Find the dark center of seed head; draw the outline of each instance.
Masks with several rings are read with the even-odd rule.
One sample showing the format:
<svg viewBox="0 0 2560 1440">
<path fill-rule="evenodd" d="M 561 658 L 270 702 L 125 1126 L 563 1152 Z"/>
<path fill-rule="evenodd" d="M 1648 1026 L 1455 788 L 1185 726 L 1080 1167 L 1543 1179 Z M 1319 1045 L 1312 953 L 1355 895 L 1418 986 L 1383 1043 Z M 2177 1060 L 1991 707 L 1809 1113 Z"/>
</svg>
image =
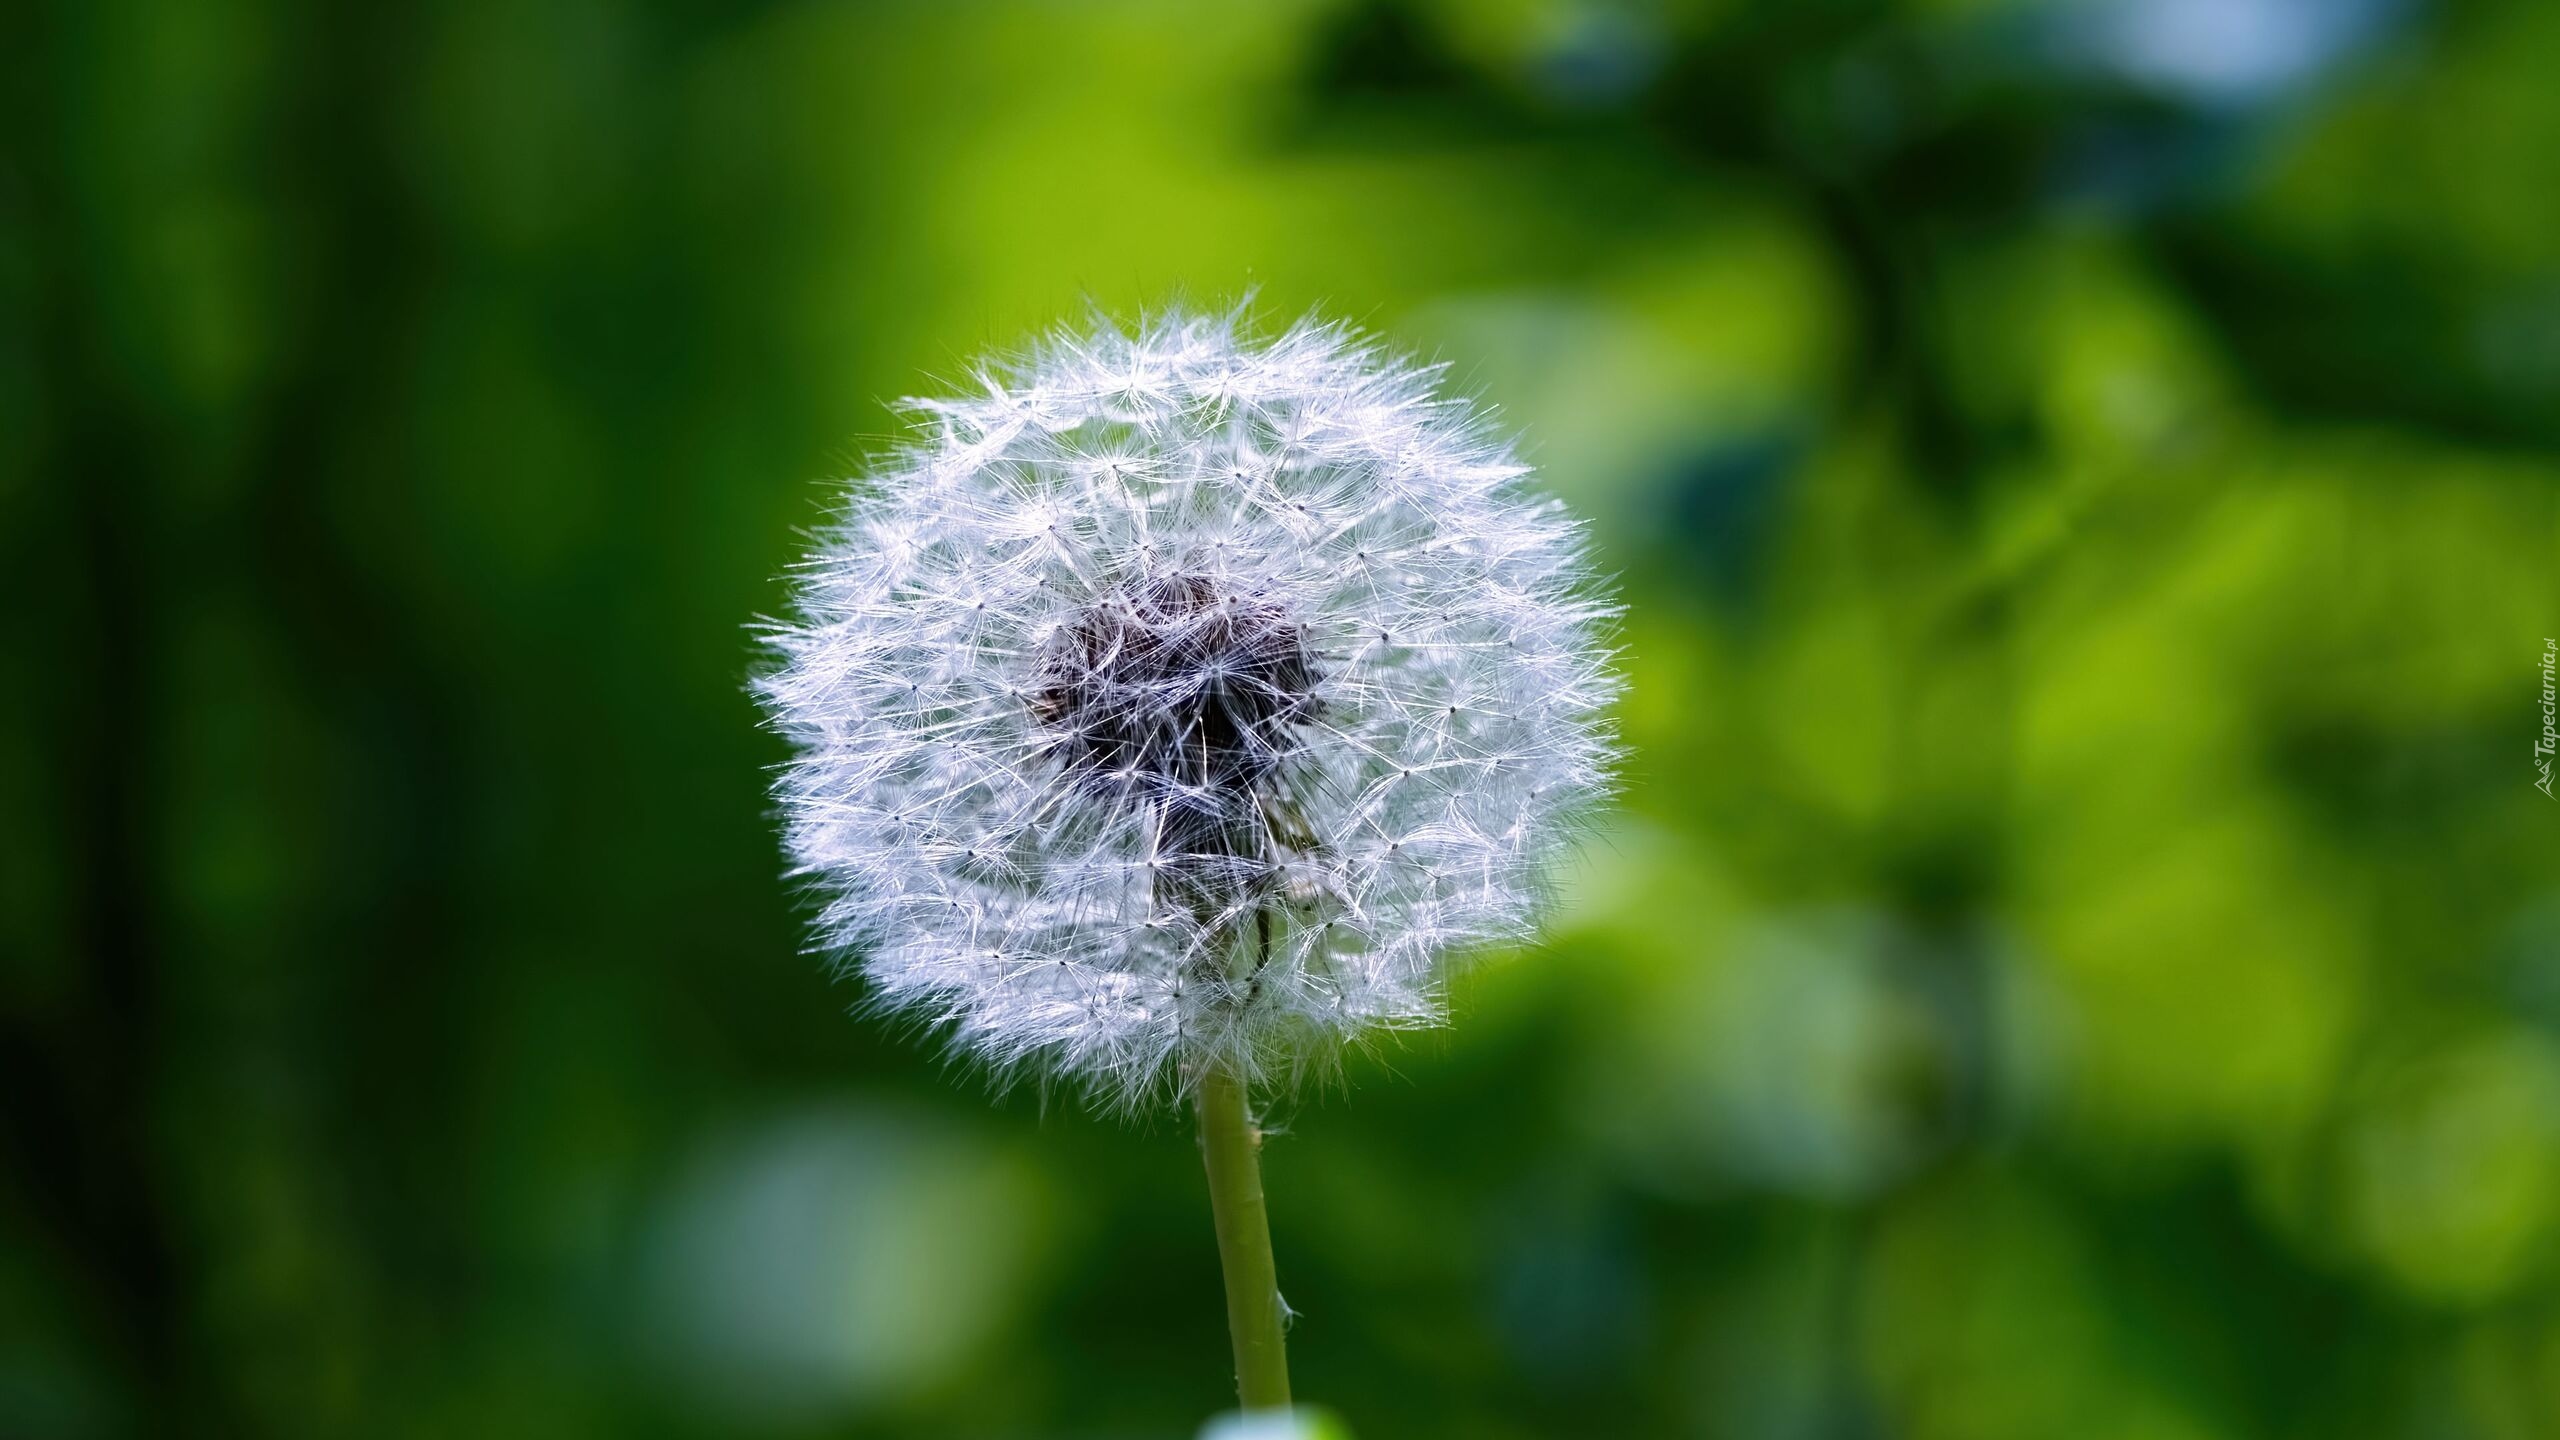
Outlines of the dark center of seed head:
<svg viewBox="0 0 2560 1440">
<path fill-rule="evenodd" d="M 1266 811 L 1296 727 L 1315 718 L 1318 672 L 1303 631 L 1276 602 L 1228 591 L 1204 574 L 1176 573 L 1127 585 L 1101 598 L 1060 629 L 1041 654 L 1029 706 L 1054 739 L 1052 752 L 1074 785 L 1097 798 L 1154 810 L 1169 896 L 1207 919 L 1228 912 L 1265 881 L 1274 851 Z"/>
</svg>

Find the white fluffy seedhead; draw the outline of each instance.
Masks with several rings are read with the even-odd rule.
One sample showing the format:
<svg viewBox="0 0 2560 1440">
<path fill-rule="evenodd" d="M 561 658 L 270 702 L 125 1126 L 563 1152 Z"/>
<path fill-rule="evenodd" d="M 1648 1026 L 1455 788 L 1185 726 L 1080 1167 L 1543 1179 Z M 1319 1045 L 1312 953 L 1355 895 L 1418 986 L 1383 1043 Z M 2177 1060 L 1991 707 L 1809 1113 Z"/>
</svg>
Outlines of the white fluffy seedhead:
<svg viewBox="0 0 2560 1440">
<path fill-rule="evenodd" d="M 1239 317 L 1169 314 L 1137 331 L 1057 332 L 1025 360 L 982 372 L 979 395 L 913 402 L 922 436 L 862 486 L 808 567 L 799 622 L 772 631 L 780 662 L 758 688 L 799 753 L 779 783 L 798 872 L 821 886 L 823 940 L 857 962 L 883 1004 L 947 1026 L 959 1047 L 1005 1074 L 1031 1069 L 1132 1105 L 1221 1062 L 1252 1078 L 1291 1073 L 1365 1031 L 1435 1022 L 1454 957 L 1531 932 L 1554 852 L 1607 786 L 1614 745 L 1602 716 L 1617 687 L 1601 632 L 1613 612 L 1588 571 L 1577 526 L 1467 405 L 1433 395 L 1436 370 L 1402 363 L 1342 326 L 1306 321 L 1266 344 L 1239 335 Z"/>
</svg>

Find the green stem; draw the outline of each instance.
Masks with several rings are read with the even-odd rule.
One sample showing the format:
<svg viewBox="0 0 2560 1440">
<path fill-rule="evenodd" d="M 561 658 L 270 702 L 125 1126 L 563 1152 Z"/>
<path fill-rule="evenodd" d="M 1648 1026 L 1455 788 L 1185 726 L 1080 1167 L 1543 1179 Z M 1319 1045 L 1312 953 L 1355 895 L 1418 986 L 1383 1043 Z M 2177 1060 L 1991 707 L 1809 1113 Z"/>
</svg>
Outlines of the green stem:
<svg viewBox="0 0 2560 1440">
<path fill-rule="evenodd" d="M 1244 1083 L 1224 1066 L 1212 1065 L 1201 1075 L 1198 1091 L 1202 1145 L 1225 1284 L 1240 1403 L 1243 1409 L 1288 1408 L 1290 1397 L 1284 1346 L 1285 1307 L 1279 1294 L 1259 1165 L 1260 1132 L 1252 1123 Z"/>
</svg>

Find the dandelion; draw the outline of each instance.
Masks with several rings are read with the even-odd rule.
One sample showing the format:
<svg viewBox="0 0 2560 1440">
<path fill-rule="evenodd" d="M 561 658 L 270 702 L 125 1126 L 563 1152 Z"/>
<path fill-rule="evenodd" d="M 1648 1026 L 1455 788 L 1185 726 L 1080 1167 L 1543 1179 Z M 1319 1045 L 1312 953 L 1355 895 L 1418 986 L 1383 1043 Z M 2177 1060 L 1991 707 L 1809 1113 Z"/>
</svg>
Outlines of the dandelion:
<svg viewBox="0 0 2560 1440">
<path fill-rule="evenodd" d="M 1022 361 L 983 368 L 970 396 L 913 402 L 919 438 L 864 483 L 807 567 L 799 621 L 771 632 L 779 662 L 759 689 L 798 754 L 778 785 L 797 869 L 825 897 L 818 928 L 829 949 L 855 959 L 878 1004 L 931 1021 L 997 1076 L 1065 1081 L 1123 1108 L 1183 1095 L 1199 1105 L 1245 1404 L 1286 1404 L 1287 1385 L 1248 1093 L 1336 1060 L 1347 1042 L 1440 1020 L 1447 978 L 1471 953 L 1532 934 L 1557 851 L 1605 789 L 1614 746 L 1603 716 L 1616 684 L 1602 636 L 1613 609 L 1592 580 L 1578 527 L 1469 405 L 1436 395 L 1437 369 L 1404 363 L 1344 326 L 1311 320 L 1257 342 L 1238 317 L 1171 313 L 1136 329 L 1056 332 Z"/>
</svg>

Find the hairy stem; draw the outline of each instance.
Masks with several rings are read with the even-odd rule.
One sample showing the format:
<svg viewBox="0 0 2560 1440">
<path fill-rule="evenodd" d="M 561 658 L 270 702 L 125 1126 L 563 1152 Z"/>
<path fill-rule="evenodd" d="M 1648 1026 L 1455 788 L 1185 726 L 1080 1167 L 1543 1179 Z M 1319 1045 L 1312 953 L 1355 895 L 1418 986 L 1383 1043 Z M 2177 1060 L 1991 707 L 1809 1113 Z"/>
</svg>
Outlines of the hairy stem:
<svg viewBox="0 0 2560 1440">
<path fill-rule="evenodd" d="M 1290 1400 L 1284 1345 L 1285 1307 L 1279 1294 L 1259 1165 L 1260 1133 L 1250 1116 L 1245 1084 L 1225 1066 L 1212 1065 L 1201 1076 L 1198 1089 L 1202 1146 L 1225 1285 L 1240 1404 L 1246 1410 L 1288 1407 Z"/>
</svg>

